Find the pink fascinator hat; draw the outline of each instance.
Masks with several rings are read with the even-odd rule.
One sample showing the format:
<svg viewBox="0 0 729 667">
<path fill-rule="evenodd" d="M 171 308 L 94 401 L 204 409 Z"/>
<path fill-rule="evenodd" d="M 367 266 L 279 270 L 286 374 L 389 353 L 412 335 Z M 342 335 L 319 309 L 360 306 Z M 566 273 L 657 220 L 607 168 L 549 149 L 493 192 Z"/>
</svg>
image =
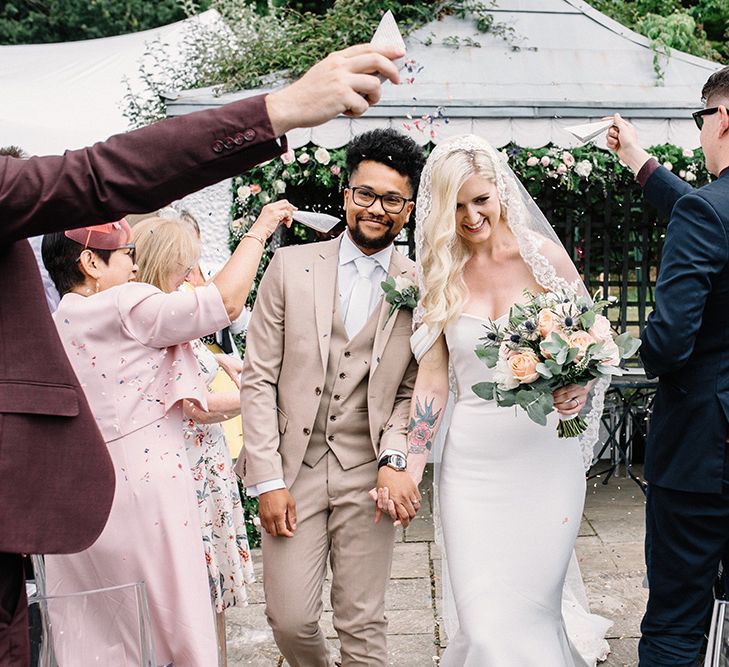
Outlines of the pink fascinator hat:
<svg viewBox="0 0 729 667">
<path fill-rule="evenodd" d="M 76 229 L 65 231 L 65 236 L 86 248 L 90 248 L 100 250 L 115 250 L 121 248 L 130 246 L 132 242 L 132 229 L 124 218 L 118 221 L 98 225 L 83 227 Z"/>
</svg>

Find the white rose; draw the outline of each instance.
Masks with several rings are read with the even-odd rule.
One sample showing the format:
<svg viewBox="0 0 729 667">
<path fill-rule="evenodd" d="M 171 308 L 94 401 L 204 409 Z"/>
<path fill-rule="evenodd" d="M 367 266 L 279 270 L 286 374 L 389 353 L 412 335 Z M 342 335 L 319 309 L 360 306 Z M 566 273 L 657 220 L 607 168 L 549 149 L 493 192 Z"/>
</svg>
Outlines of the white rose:
<svg viewBox="0 0 729 667">
<path fill-rule="evenodd" d="M 507 390 L 514 389 L 519 386 L 520 382 L 512 373 L 507 360 L 503 359 L 499 359 L 496 364 L 494 371 L 493 379 L 500 389 Z"/>
<path fill-rule="evenodd" d="M 550 165 L 551 161 L 549 157 L 545 155 L 540 160 L 541 166 L 546 167 Z"/>
<path fill-rule="evenodd" d="M 259 197 L 261 202 L 264 204 L 268 203 L 272 200 L 269 194 L 265 192 L 262 192 Z"/>
<path fill-rule="evenodd" d="M 395 288 L 398 292 L 402 292 L 407 289 L 414 286 L 414 282 L 406 276 L 395 276 Z"/>
<path fill-rule="evenodd" d="M 306 164 L 310 159 L 309 155 L 305 152 L 302 152 L 297 159 L 300 164 Z"/>
<path fill-rule="evenodd" d="M 285 181 L 279 179 L 274 181 L 273 185 L 273 189 L 277 194 L 281 194 L 286 191 L 287 185 Z"/>
<path fill-rule="evenodd" d="M 691 182 L 695 181 L 697 177 L 696 176 L 693 172 L 689 171 L 686 174 L 685 179 L 687 182 Z"/>
<path fill-rule="evenodd" d="M 295 158 L 294 150 L 290 149 L 284 153 L 279 157 L 284 164 L 288 165 L 294 162 Z"/>
<path fill-rule="evenodd" d="M 680 170 L 678 175 L 679 175 L 680 178 L 685 178 L 686 176 L 686 171 L 684 170 Z"/>
<path fill-rule="evenodd" d="M 576 164 L 574 169 L 575 173 L 582 178 L 588 178 L 590 175 L 593 169 L 592 163 L 588 160 L 583 160 Z"/>
<path fill-rule="evenodd" d="M 528 167 L 532 167 L 536 166 L 539 162 L 538 158 L 534 156 L 532 156 L 527 159 L 526 164 Z"/>
<path fill-rule="evenodd" d="M 237 196 L 240 201 L 244 201 L 252 195 L 250 187 L 246 185 L 247 186 L 240 186 L 237 190 Z"/>
<path fill-rule="evenodd" d="M 666 160 L 663 164 L 664 168 L 665 168 L 670 171 L 674 170 L 673 169 L 673 165 L 671 162 L 667 161 Z"/>
<path fill-rule="evenodd" d="M 573 155 L 568 151 L 564 151 L 561 156 L 563 163 L 569 168 L 574 166 L 576 161 Z"/>
<path fill-rule="evenodd" d="M 682 153 L 683 156 L 687 158 L 692 158 L 694 155 L 694 151 L 690 149 L 684 149 Z"/>
<path fill-rule="evenodd" d="M 556 167 L 556 172 L 561 175 L 565 174 L 567 171 L 567 167 L 565 164 L 561 163 Z"/>
<path fill-rule="evenodd" d="M 315 151 L 314 156 L 317 162 L 323 165 L 327 165 L 330 161 L 331 158 L 329 153 L 326 148 L 320 147 Z"/>
</svg>

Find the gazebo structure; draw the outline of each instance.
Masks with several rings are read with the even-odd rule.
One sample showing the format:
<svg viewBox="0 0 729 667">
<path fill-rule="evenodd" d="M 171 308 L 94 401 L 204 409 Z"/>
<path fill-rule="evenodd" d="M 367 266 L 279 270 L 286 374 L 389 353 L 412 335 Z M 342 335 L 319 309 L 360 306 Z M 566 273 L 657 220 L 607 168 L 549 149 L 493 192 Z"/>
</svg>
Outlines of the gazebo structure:
<svg viewBox="0 0 729 667">
<path fill-rule="evenodd" d="M 659 55 L 661 77 L 654 68 L 654 51 L 649 40 L 605 16 L 580 0 L 499 0 L 491 11 L 495 28 L 485 33 L 479 32 L 473 20 L 451 16 L 429 23 L 407 37 L 408 58 L 415 61 L 412 73 L 403 70 L 403 78 L 412 82 L 397 86 L 385 85 L 382 101 L 359 119 L 339 118 L 315 128 L 290 132 L 288 141 L 293 148 L 312 143 L 329 148 L 344 146 L 354 135 L 373 127 L 391 126 L 410 132 L 419 143 L 436 142 L 449 135 L 471 132 L 484 136 L 498 147 L 511 143 L 526 147 L 537 147 L 552 143 L 567 147 L 575 146 L 575 139 L 562 128 L 618 112 L 634 121 L 646 146 L 667 142 L 689 149 L 698 147 L 698 134 L 689 113 L 700 106 L 700 90 L 707 77 L 721 65 L 674 50 L 668 59 Z M 173 116 L 214 106 L 271 90 L 255 89 L 215 96 L 211 88 L 185 91 L 168 101 L 168 113 Z M 424 115 L 436 120 L 414 127 L 413 120 Z M 437 120 L 438 108 L 449 121 Z"/>
<path fill-rule="evenodd" d="M 701 106 L 700 91 L 708 76 L 722 65 L 678 51 L 658 57 L 660 76 L 656 69 L 651 41 L 619 24 L 580 0 L 498 0 L 491 12 L 495 22 L 488 32 L 479 32 L 473 19 L 451 15 L 423 26 L 406 38 L 411 66 L 402 71 L 403 85 L 384 85 L 382 101 L 357 120 L 342 116 L 318 127 L 289 132 L 289 145 L 295 149 L 311 143 L 331 149 L 346 145 L 353 136 L 373 127 L 394 127 L 409 134 L 420 143 L 437 142 L 451 135 L 470 132 L 484 136 L 499 148 L 511 144 L 533 149 L 552 143 L 569 149 L 578 143 L 563 127 L 588 122 L 618 111 L 635 123 L 644 146 L 670 143 L 689 150 L 698 147 L 699 134 L 689 113 Z M 612 317 L 620 328 L 642 329 L 652 306 L 652 290 L 662 247 L 662 227 L 651 210 L 636 207 L 640 194 L 633 192 L 622 206 L 607 194 L 598 214 L 585 214 L 579 200 L 562 197 L 555 192 L 538 201 L 582 270 L 589 287 L 620 297 L 620 312 Z M 182 92 L 168 100 L 168 113 L 176 116 L 265 92 L 272 88 L 241 91 L 216 96 L 210 88 Z M 226 248 L 222 223 L 204 230 L 208 248 Z M 189 202 L 207 220 L 210 207 L 204 193 Z"/>
</svg>

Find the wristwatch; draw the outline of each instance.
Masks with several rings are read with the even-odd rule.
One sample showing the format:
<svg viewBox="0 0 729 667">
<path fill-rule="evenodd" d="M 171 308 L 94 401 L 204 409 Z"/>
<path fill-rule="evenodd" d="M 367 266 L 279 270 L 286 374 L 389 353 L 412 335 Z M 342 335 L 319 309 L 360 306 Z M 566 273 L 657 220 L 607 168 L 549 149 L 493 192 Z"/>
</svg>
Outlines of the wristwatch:
<svg viewBox="0 0 729 667">
<path fill-rule="evenodd" d="M 390 454 L 382 457 L 379 461 L 378 466 L 378 470 L 386 465 L 396 471 L 405 471 L 407 467 L 407 458 L 401 454 L 397 453 L 395 454 Z"/>
</svg>

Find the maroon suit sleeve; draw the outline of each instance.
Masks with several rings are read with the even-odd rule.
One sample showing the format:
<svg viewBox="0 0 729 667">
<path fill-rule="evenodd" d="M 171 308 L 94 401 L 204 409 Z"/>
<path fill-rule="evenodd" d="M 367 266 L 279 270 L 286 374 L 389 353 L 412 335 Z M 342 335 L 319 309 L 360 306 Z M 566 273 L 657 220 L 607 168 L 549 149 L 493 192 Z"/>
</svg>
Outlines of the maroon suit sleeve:
<svg viewBox="0 0 729 667">
<path fill-rule="evenodd" d="M 30 236 L 116 220 L 129 213 L 140 213 L 155 210 L 189 193 L 238 174 L 286 151 L 285 137 L 279 144 L 267 115 L 264 96 L 256 96 L 215 109 L 164 120 L 144 128 L 115 136 L 89 148 L 67 152 L 62 156 L 35 157 L 27 160 L 0 157 L 0 247 Z"/>
</svg>

